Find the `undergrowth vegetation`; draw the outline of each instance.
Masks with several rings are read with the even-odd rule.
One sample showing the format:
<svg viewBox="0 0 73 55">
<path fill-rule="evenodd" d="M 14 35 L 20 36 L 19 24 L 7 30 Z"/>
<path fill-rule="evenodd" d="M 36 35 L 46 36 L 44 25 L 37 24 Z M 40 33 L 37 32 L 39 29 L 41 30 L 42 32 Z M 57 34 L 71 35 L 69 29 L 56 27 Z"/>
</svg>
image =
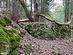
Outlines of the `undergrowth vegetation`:
<svg viewBox="0 0 73 55">
<path fill-rule="evenodd" d="M 55 28 L 49 28 L 48 25 L 44 24 L 42 24 L 36 25 L 38 24 L 30 25 L 32 24 L 28 25 L 24 28 L 29 32 L 27 33 L 29 33 L 34 37 L 46 39 L 51 39 L 52 40 L 58 38 L 64 38 L 62 39 L 66 38 L 66 39 L 70 37 L 71 31 L 69 27 L 67 26 L 59 26 Z"/>
<path fill-rule="evenodd" d="M 24 46 L 24 51 L 26 55 L 30 54 L 33 50 L 31 45 L 27 45 L 29 44 L 25 45 Z"/>
<path fill-rule="evenodd" d="M 60 53 L 52 52 L 53 55 L 62 55 Z"/>
<path fill-rule="evenodd" d="M 11 24 L 11 21 L 7 19 L 0 17 L 0 55 L 19 55 L 17 52 L 16 48 L 19 47 L 19 42 L 20 38 L 19 37 L 19 33 L 17 29 L 18 28 L 16 28 L 10 27 L 12 28 L 9 27 L 9 29 L 5 26 L 9 26 L 9 24 L 10 22 Z M 71 33 L 70 34 L 71 31 L 69 27 L 67 26 L 59 26 L 55 28 L 49 28 L 48 25 L 44 24 L 33 24 L 35 25 L 30 24 L 25 27 L 25 28 L 28 32 L 30 34 L 34 37 L 36 38 L 49 39 L 54 40 L 52 39 L 60 38 L 64 38 L 62 39 L 66 38 L 69 38 Z M 25 46 L 24 51 L 27 53 L 25 54 L 29 54 L 30 53 L 32 49 L 31 46 L 27 45 L 29 46 Z"/>
<path fill-rule="evenodd" d="M 17 30 L 18 29 L 13 28 L 9 29 L 10 30 L 6 29 L 6 24 L 7 26 L 10 21 L 5 19 L 1 17 L 0 18 L 0 55 L 18 55 L 17 51 L 16 50 L 16 49 L 19 45 L 19 34 Z"/>
</svg>

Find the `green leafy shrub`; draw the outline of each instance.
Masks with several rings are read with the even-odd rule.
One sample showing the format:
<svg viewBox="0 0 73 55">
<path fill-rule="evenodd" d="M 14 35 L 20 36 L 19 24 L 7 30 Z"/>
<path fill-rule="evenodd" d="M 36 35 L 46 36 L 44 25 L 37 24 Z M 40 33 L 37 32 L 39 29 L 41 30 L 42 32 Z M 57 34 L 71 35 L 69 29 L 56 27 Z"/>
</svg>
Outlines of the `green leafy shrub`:
<svg viewBox="0 0 73 55">
<path fill-rule="evenodd" d="M 30 54 L 32 51 L 32 46 L 30 45 L 25 45 L 24 48 L 24 50 L 26 54 Z"/>
<path fill-rule="evenodd" d="M 56 28 L 52 30 L 56 33 L 56 37 L 60 36 L 58 37 L 60 38 L 69 38 L 71 34 L 71 29 L 67 26 L 59 26 Z"/>
<path fill-rule="evenodd" d="M 55 28 L 49 28 L 48 25 L 44 24 L 38 24 L 40 25 L 35 24 L 33 25 L 27 25 L 25 28 L 28 32 L 30 34 L 34 37 L 36 37 L 46 39 L 51 39 L 62 38 L 66 38 L 70 37 L 71 30 L 70 29 L 68 26 L 59 26 Z"/>
</svg>

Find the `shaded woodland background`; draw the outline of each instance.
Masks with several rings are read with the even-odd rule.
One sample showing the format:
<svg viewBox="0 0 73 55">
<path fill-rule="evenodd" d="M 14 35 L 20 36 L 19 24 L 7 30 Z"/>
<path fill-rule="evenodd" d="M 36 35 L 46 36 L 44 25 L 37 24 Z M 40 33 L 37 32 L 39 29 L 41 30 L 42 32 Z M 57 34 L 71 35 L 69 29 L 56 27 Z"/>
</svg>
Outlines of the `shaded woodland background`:
<svg viewBox="0 0 73 55">
<path fill-rule="evenodd" d="M 60 23 L 59 18 L 61 21 L 62 22 L 63 22 L 68 19 L 68 22 L 71 17 L 72 11 L 71 13 L 72 9 L 72 2 L 69 0 L 70 1 L 58 0 L 49 0 L 51 1 L 47 0 L 43 1 L 45 0 L 34 0 L 36 1 L 32 0 L 13 0 L 15 1 L 11 0 L 6 0 L 8 1 L 4 0 L 1 0 L 0 5 L 1 3 L 0 7 L 1 11 L 1 15 L 2 13 L 5 14 L 6 14 L 6 17 L 8 13 L 9 16 L 8 17 L 10 17 L 14 19 L 15 17 L 16 20 L 20 19 L 24 18 L 22 19 L 28 18 L 29 15 L 29 17 L 32 16 L 31 20 L 32 19 L 34 15 L 34 20 L 37 19 L 37 21 L 40 20 L 38 17 L 35 16 L 38 14 L 44 14 L 49 16 L 50 15 L 53 20 L 53 18 L 59 21 Z M 41 19 L 42 21 L 42 18 Z"/>
<path fill-rule="evenodd" d="M 73 6 L 72 8 L 73 4 L 73 1 L 71 0 L 0 0 L 0 54 L 2 55 L 6 54 L 4 55 L 19 55 L 18 50 L 17 52 L 17 48 L 23 49 L 22 48 L 20 45 L 20 41 L 23 39 L 20 39 L 26 36 L 25 34 L 28 33 L 33 37 L 42 40 L 40 39 L 47 40 L 56 40 L 57 38 L 60 39 L 68 39 L 73 37 L 73 29 L 72 31 L 73 27 Z M 26 55 L 29 55 L 29 51 L 30 53 L 32 49 L 31 46 L 25 46 L 24 52 L 26 52 Z M 57 55 L 59 54 L 53 53 Z"/>
</svg>

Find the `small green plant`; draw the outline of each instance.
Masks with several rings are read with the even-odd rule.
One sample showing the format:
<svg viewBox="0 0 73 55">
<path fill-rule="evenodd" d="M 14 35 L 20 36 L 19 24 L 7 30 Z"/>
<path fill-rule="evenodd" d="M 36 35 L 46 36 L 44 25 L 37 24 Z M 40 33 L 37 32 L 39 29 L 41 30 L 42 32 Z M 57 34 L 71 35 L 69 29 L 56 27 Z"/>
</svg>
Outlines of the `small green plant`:
<svg viewBox="0 0 73 55">
<path fill-rule="evenodd" d="M 60 53 L 52 52 L 53 55 L 62 55 Z"/>
<path fill-rule="evenodd" d="M 32 51 L 32 46 L 30 45 L 25 45 L 24 47 L 24 51 L 26 54 L 30 54 Z"/>
</svg>

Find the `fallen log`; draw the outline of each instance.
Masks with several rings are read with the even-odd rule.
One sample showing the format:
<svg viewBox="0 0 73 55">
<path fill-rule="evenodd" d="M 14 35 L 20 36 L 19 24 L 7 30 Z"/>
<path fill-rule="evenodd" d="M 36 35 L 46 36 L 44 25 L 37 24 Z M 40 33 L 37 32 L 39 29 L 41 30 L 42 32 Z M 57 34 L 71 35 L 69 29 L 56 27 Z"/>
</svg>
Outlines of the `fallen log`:
<svg viewBox="0 0 73 55">
<path fill-rule="evenodd" d="M 27 8 L 26 4 L 25 4 L 24 0 L 19 0 L 19 1 L 23 8 L 28 19 L 32 22 L 33 22 L 33 19 L 28 9 Z"/>
<path fill-rule="evenodd" d="M 72 21 L 72 20 L 69 21 L 65 23 L 61 23 L 54 21 L 56 20 L 50 19 L 48 19 L 50 18 L 42 14 L 39 14 L 41 15 L 37 15 L 44 18 L 49 21 L 53 22 L 59 25 L 70 25 Z"/>
<path fill-rule="evenodd" d="M 18 20 L 18 22 L 30 22 L 30 20 L 28 19 L 22 19 Z"/>
</svg>

